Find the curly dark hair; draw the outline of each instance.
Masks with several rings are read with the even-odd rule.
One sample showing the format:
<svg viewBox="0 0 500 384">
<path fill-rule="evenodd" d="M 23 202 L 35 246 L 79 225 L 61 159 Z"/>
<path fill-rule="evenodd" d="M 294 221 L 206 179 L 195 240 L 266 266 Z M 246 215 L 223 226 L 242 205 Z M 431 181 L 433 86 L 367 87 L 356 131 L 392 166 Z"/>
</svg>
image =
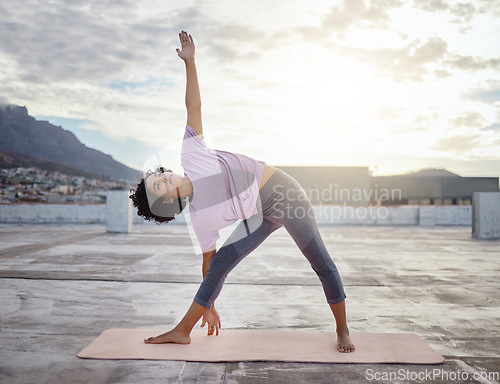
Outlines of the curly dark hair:
<svg viewBox="0 0 500 384">
<path fill-rule="evenodd" d="M 145 177 L 141 179 L 136 189 L 130 189 L 131 195 L 128 197 L 133 201 L 133 205 L 137 208 L 138 215 L 149 221 L 154 220 L 157 224 L 166 223 L 174 220 L 175 216 L 180 214 L 184 208 L 187 202 L 187 198 L 179 197 L 171 203 L 164 203 L 162 197 L 157 197 L 154 202 L 150 205 L 148 200 L 148 196 L 145 185 L 145 179 L 152 174 L 157 173 L 172 172 L 172 170 L 160 166 L 154 171 L 148 170 Z M 152 197 L 150 193 L 149 197 Z"/>
</svg>

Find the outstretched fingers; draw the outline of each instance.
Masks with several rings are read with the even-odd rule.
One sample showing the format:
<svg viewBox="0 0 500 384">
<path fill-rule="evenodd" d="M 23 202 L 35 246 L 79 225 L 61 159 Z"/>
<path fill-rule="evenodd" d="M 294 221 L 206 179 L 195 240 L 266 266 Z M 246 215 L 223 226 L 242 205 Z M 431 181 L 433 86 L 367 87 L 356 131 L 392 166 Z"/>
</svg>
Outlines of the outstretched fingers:
<svg viewBox="0 0 500 384">
<path fill-rule="evenodd" d="M 219 330 L 221 327 L 221 325 L 220 320 L 216 322 L 212 323 L 211 321 L 203 320 L 201 327 L 204 327 L 206 323 L 207 325 L 207 335 L 213 335 L 215 331 L 216 336 L 217 335 L 219 335 Z"/>
<path fill-rule="evenodd" d="M 181 45 L 181 49 L 176 49 L 178 56 L 182 59 L 186 61 L 187 60 L 194 59 L 195 53 L 195 46 L 194 41 L 191 35 L 187 34 L 187 32 L 183 30 L 179 34 L 179 38 Z"/>
<path fill-rule="evenodd" d="M 182 31 L 179 33 L 179 37 L 181 44 L 183 43 L 187 43 L 189 42 L 194 43 L 194 41 L 191 35 L 188 35 L 186 31 Z"/>
</svg>

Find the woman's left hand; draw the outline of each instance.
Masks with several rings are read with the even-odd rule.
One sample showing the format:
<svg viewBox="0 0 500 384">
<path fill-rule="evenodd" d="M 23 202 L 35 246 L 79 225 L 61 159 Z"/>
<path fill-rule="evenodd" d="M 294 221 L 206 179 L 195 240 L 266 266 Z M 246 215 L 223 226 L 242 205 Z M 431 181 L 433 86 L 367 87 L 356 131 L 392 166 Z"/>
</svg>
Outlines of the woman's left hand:
<svg viewBox="0 0 500 384">
<path fill-rule="evenodd" d="M 190 60 L 194 60 L 195 56 L 195 46 L 193 38 L 192 39 L 191 35 L 188 35 L 186 31 L 182 31 L 179 35 L 182 50 L 176 49 L 178 55 L 182 60 L 186 61 Z"/>
<path fill-rule="evenodd" d="M 204 315 L 203 316 L 202 323 L 201 327 L 204 327 L 205 324 L 208 324 L 208 331 L 207 335 L 213 335 L 215 330 L 216 335 L 220 334 L 219 333 L 219 329 L 221 328 L 221 323 L 220 318 L 217 312 L 214 307 L 211 308 L 206 310 Z"/>
</svg>

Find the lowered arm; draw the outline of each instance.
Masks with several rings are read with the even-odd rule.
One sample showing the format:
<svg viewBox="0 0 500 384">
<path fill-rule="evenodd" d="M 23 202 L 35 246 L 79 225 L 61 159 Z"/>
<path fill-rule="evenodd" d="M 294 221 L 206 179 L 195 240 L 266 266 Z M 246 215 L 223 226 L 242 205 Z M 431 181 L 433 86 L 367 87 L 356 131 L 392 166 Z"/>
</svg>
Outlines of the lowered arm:
<svg viewBox="0 0 500 384">
<path fill-rule="evenodd" d="M 219 330 L 221 327 L 221 323 L 219 315 L 215 309 L 214 303 L 211 308 L 206 310 L 202 322 L 202 327 L 206 324 L 208 324 L 208 335 L 219 334 Z M 216 252 L 216 244 L 214 243 L 210 248 L 203 253 L 203 265 L 202 270 L 203 276 L 205 279 L 211 261 Z"/>
</svg>

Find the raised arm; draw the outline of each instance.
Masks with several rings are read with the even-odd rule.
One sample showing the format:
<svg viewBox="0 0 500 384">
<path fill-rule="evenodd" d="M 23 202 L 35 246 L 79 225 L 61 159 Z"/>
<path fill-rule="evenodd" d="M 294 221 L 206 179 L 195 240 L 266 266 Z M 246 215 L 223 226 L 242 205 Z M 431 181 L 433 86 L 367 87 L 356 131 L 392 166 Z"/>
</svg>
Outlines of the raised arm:
<svg viewBox="0 0 500 384">
<path fill-rule="evenodd" d="M 185 30 L 178 34 L 181 44 L 181 50 L 177 49 L 178 56 L 185 62 L 186 72 L 186 89 L 185 102 L 187 110 L 187 124 L 193 128 L 197 135 L 202 136 L 203 132 L 201 110 L 201 99 L 195 62 L 195 45 L 192 37 Z"/>
</svg>

